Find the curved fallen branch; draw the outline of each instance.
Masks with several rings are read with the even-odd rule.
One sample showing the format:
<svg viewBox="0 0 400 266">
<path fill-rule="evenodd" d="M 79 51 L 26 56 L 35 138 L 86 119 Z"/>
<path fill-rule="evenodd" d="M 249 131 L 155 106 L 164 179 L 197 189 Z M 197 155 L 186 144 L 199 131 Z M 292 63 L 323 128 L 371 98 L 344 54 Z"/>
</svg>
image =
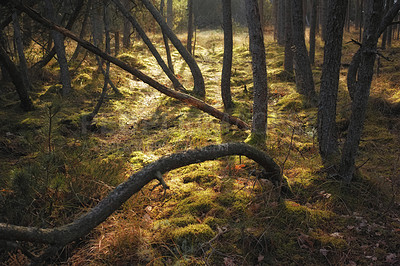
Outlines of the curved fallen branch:
<svg viewBox="0 0 400 266">
<path fill-rule="evenodd" d="M 221 120 L 237 126 L 238 128 L 246 130 L 250 128 L 249 125 L 240 119 L 218 110 L 204 102 L 190 95 L 172 90 L 161 84 L 137 69 L 114 57 L 102 51 L 91 43 L 80 38 L 70 31 L 44 18 L 34 10 L 17 1 L 10 3 L 17 9 L 24 12 L 34 20 L 51 29 L 59 32 L 65 36 L 70 38 L 79 43 L 83 47 L 93 53 L 114 64 L 123 69 L 157 90 L 162 93 L 179 100 L 187 104 L 197 108 Z"/>
<path fill-rule="evenodd" d="M 48 244 L 52 246 L 56 246 L 61 247 L 88 234 L 91 230 L 104 221 L 134 194 L 141 190 L 143 187 L 154 179 L 158 179 L 162 184 L 162 174 L 175 169 L 192 164 L 216 159 L 220 157 L 235 155 L 243 155 L 253 160 L 259 164 L 265 169 L 267 177 L 276 185 L 280 185 L 282 180 L 280 168 L 267 154 L 249 145 L 242 143 L 225 143 L 227 144 L 212 145 L 199 149 L 195 149 L 163 157 L 130 176 L 129 179 L 119 185 L 107 196 L 88 212 L 69 224 L 54 228 L 41 228 L 27 227 L 8 224 L 0 223 L 0 240 L 13 241 L 24 241 Z"/>
</svg>

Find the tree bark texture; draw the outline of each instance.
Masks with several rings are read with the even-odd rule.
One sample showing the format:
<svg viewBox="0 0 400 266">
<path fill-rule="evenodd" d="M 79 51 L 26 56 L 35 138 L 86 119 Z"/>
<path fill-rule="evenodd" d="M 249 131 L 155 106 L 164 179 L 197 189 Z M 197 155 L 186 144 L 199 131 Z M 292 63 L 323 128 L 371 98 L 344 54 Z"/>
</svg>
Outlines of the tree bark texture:
<svg viewBox="0 0 400 266">
<path fill-rule="evenodd" d="M 285 1 L 281 1 L 283 0 L 277 2 L 278 9 L 278 13 L 277 24 L 278 22 L 277 38 L 278 44 L 282 46 L 285 44 Z"/>
<path fill-rule="evenodd" d="M 292 46 L 293 46 L 292 33 L 292 16 L 291 1 L 293 0 L 285 0 L 286 13 L 285 26 L 285 47 L 284 66 L 284 70 L 289 73 L 293 75 L 293 68 L 294 56 Z"/>
<path fill-rule="evenodd" d="M 267 74 L 265 50 L 263 34 L 261 26 L 259 13 L 257 0 L 245 0 L 246 12 L 249 34 L 249 48 L 252 58 L 253 81 L 254 87 L 253 110 L 252 131 L 252 135 L 259 137 L 264 140 L 266 139 L 267 121 L 267 105 L 268 97 Z"/>
<path fill-rule="evenodd" d="M 307 101 L 312 104 L 314 104 L 316 100 L 316 92 L 315 92 L 313 76 L 306 46 L 305 41 L 303 26 L 303 9 L 302 0 L 292 0 L 292 17 L 293 41 L 294 47 L 295 75 L 297 91 L 301 94 L 305 96 Z"/>
<path fill-rule="evenodd" d="M 21 77 L 25 85 L 24 87 L 28 89 L 29 90 L 31 90 L 31 84 L 29 79 L 27 63 L 25 56 L 24 49 L 23 40 L 20 27 L 19 18 L 17 12 L 14 12 L 12 16 L 13 19 L 14 37 L 17 49 L 19 60 L 19 65 Z"/>
<path fill-rule="evenodd" d="M 139 191 L 152 180 L 157 179 L 165 186 L 167 186 L 162 178 L 163 174 L 172 170 L 192 164 L 216 159 L 222 157 L 236 155 L 243 155 L 256 162 L 265 169 L 268 178 L 276 185 L 281 185 L 282 179 L 280 167 L 265 153 L 253 147 L 243 143 L 226 143 L 224 144 L 208 146 L 201 149 L 196 149 L 170 155 L 162 158 L 146 166 L 141 170 L 131 175 L 128 180 L 122 183 L 118 186 L 93 208 L 74 221 L 66 225 L 54 228 L 41 228 L 27 227 L 8 224 L 0 223 L 0 239 L 8 241 L 24 241 L 48 244 L 61 247 L 87 234 L 94 228 L 105 220 L 133 195 Z"/>
<path fill-rule="evenodd" d="M 320 154 L 324 163 L 328 163 L 337 156 L 339 151 L 336 128 L 336 108 L 338 93 L 339 79 L 341 62 L 343 34 L 344 24 L 348 2 L 348 0 L 329 0 L 328 5 L 328 18 L 326 30 L 324 53 L 324 60 L 323 64 L 321 82 L 319 99 L 318 118 L 318 137 Z"/>
<path fill-rule="evenodd" d="M 224 50 L 222 71 L 221 78 L 221 94 L 225 111 L 233 107 L 233 104 L 231 94 L 231 88 L 230 84 L 231 80 L 232 58 L 233 54 L 233 38 L 232 23 L 231 0 L 222 0 L 223 16 L 224 43 Z"/>
<path fill-rule="evenodd" d="M 351 182 L 355 168 L 355 161 L 364 124 L 371 83 L 373 75 L 373 69 L 376 56 L 377 44 L 380 36 L 393 20 L 400 9 L 400 1 L 396 2 L 383 17 L 383 0 L 375 0 L 370 7 L 370 11 L 367 15 L 362 44 L 356 54 L 357 58 L 353 58 L 353 62 L 355 66 L 353 73 L 358 73 L 352 85 L 354 86 L 351 117 L 347 135 L 342 152 L 341 162 L 339 168 L 339 174 L 345 182 Z"/>
<path fill-rule="evenodd" d="M 162 32 L 163 38 L 164 43 L 166 52 L 168 66 L 174 75 L 174 73 L 175 73 L 173 64 L 172 60 L 171 53 L 169 45 L 169 41 L 168 38 L 164 32 Z M 161 0 L 160 5 L 160 13 L 164 18 L 164 0 Z"/>
<path fill-rule="evenodd" d="M 21 74 L 20 72 L 13 62 L 12 62 L 7 53 L 2 45 L 0 45 L 0 63 L 3 67 L 2 71 L 5 69 L 8 73 L 12 81 L 12 82 L 16 88 L 21 104 L 21 108 L 25 111 L 30 111 L 34 109 L 33 104 L 28 94 L 28 89 L 21 78 Z"/>
<path fill-rule="evenodd" d="M 205 97 L 205 86 L 203 76 L 197 63 L 193 57 L 183 45 L 167 24 L 157 9 L 153 5 L 149 0 L 141 0 L 142 2 L 150 12 L 160 26 L 162 30 L 168 37 L 172 43 L 181 55 L 191 70 L 193 76 L 194 84 L 194 92 L 197 96 L 201 97 Z"/>
<path fill-rule="evenodd" d="M 318 1 L 320 0 L 312 0 L 311 14 L 310 23 L 309 43 L 309 56 L 311 65 L 314 65 L 315 63 L 315 55 L 316 35 L 317 19 Z"/>
<path fill-rule="evenodd" d="M 249 129 L 249 125 L 238 118 L 229 115 L 220 111 L 200 100 L 187 94 L 181 93 L 170 89 L 154 80 L 137 69 L 110 55 L 101 51 L 100 49 L 89 42 L 81 39 L 70 31 L 44 18 L 39 14 L 30 8 L 18 2 L 12 4 L 18 9 L 28 14 L 32 19 L 53 30 L 57 31 L 79 43 L 82 47 L 125 70 L 139 79 L 162 93 L 179 100 L 185 103 L 201 110 L 221 120 L 236 126 L 241 129 Z"/>
<path fill-rule="evenodd" d="M 64 43 L 64 39 L 62 35 L 56 31 L 51 31 L 51 35 L 54 41 L 54 45 L 56 53 L 58 58 L 57 58 L 60 68 L 60 80 L 62 84 L 62 95 L 65 96 L 70 93 L 72 89 L 68 63 L 67 61 Z M 51 0 L 45 0 L 45 8 L 47 13 L 50 20 L 56 22 L 56 14 Z"/>
<path fill-rule="evenodd" d="M 168 77 L 171 81 L 174 87 L 175 88 L 184 91 L 186 91 L 182 84 L 179 81 L 164 61 L 151 41 L 134 16 L 132 16 L 128 10 L 127 11 L 119 0 L 112 0 L 113 2 L 125 17 L 132 25 L 138 33 L 152 54 L 155 58 L 157 62 Z"/>
<path fill-rule="evenodd" d="M 193 29 L 193 0 L 188 0 L 187 5 L 188 14 L 188 18 L 187 37 L 187 49 L 192 55 L 192 47 Z"/>
<path fill-rule="evenodd" d="M 124 19 L 123 26 L 123 46 L 125 49 L 129 49 L 131 45 L 131 24 L 129 20 L 128 19 Z M 131 2 L 127 0 L 125 0 L 123 1 L 124 7 L 127 11 L 128 9 L 128 13 L 131 9 Z"/>
</svg>

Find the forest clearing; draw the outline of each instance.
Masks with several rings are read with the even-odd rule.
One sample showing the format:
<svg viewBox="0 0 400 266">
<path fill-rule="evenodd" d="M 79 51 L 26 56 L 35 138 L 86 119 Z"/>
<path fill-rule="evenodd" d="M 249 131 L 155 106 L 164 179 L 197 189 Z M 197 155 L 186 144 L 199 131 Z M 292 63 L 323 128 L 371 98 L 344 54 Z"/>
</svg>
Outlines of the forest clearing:
<svg viewBox="0 0 400 266">
<path fill-rule="evenodd" d="M 34 69 L 33 65 L 45 57 L 51 49 L 40 43 L 50 36 L 48 28 L 40 26 L 35 34 L 44 38 L 25 47 L 24 53 L 29 66 L 31 88 L 28 93 L 34 108 L 24 111 L 12 80 L 6 79 L 3 68 L 0 84 L 0 265 L 193 265 L 398 265 L 400 261 L 400 157 L 400 39 L 394 38 L 375 63 L 366 115 L 351 181 L 341 177 L 334 165 L 321 158 L 318 135 L 318 106 L 297 89 L 295 74 L 285 71 L 285 46 L 278 43 L 270 19 L 263 30 L 268 87 L 268 102 L 266 138 L 262 141 L 252 131 L 254 89 L 252 61 L 247 27 L 235 22 L 233 26 L 233 50 L 230 86 L 233 105 L 226 109 L 221 94 L 221 75 L 224 58 L 224 30 L 219 27 L 195 28 L 191 52 L 204 79 L 205 96 L 197 96 L 191 67 L 171 44 L 171 55 L 176 81 L 170 80 L 137 32 L 132 30 L 130 46 L 116 51 L 115 36 L 107 38 L 107 25 L 105 21 L 105 45 L 96 44 L 94 29 L 89 29 L 85 39 L 115 59 L 109 66 L 105 57 L 83 43 L 77 58 L 68 62 L 72 90 L 66 94 L 60 80 L 60 66 L 56 55 L 43 67 Z M 343 34 L 336 114 L 337 138 L 340 148 L 345 145 L 351 118 L 352 98 L 347 89 L 347 74 L 353 58 L 360 47 L 359 30 L 352 25 Z M 99 206 L 108 206 L 103 199 L 114 193 L 117 203 L 94 228 L 85 228 L 85 233 L 57 243 L 57 230 L 61 231 Z M 152 43 L 162 58 L 167 58 L 163 36 L 147 10 L 135 9 Z M 315 49 L 315 62 L 311 67 L 315 91 L 319 94 L 324 62 L 324 40 L 317 34 Z M 65 52 L 68 59 L 72 58 L 78 44 L 65 32 Z M 12 24 L 2 28 L 2 35 L 11 43 L 15 35 Z M 187 32 L 175 25 L 175 33 L 186 47 Z M 160 84 L 160 90 L 143 82 L 141 72 Z M 185 17 L 178 10 L 186 7 L 186 1 L 177 1 L 176 19 Z M 272 0 L 267 2 L 264 13 L 273 12 Z M 309 27 L 305 28 L 305 39 L 309 50 Z M 179 96 L 167 96 L 164 87 Z M 128 195 L 126 200 L 117 197 L 124 193 Z M 141 185 L 132 185 L 136 178 Z M 20 61 L 15 54 L 12 61 Z"/>
</svg>

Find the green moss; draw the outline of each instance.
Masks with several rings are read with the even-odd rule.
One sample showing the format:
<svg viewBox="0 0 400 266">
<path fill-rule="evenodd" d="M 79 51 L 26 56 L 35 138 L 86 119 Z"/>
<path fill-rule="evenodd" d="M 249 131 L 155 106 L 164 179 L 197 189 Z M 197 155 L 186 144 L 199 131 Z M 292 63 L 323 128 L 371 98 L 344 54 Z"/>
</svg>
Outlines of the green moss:
<svg viewBox="0 0 400 266">
<path fill-rule="evenodd" d="M 340 250 L 345 250 L 348 248 L 348 244 L 340 235 L 336 236 L 335 234 L 329 234 L 331 235 L 325 234 L 319 234 L 313 233 L 312 236 L 316 239 L 319 244 L 320 242 L 321 247 L 328 247 Z"/>
<path fill-rule="evenodd" d="M 139 69 L 145 69 L 146 67 L 146 65 L 136 57 L 133 55 L 129 53 L 123 53 L 119 55 L 118 56 L 117 58 L 132 66 L 133 66 Z"/>
<path fill-rule="evenodd" d="M 209 226 L 213 229 L 215 230 L 218 227 L 216 226 L 221 226 L 227 223 L 227 220 L 225 219 L 217 218 L 210 216 L 208 217 L 205 218 L 207 219 L 204 219 L 203 223 L 208 225 Z"/>
<path fill-rule="evenodd" d="M 129 162 L 135 165 L 141 166 L 142 167 L 156 160 L 157 159 L 155 156 L 151 155 L 147 155 L 140 151 L 133 151 L 130 155 L 130 157 Z"/>
<path fill-rule="evenodd" d="M 214 236 L 214 232 L 208 225 L 204 224 L 191 224 L 185 227 L 176 229 L 171 232 L 173 240 L 179 247 L 183 252 L 188 253 L 192 253 L 198 249 L 200 245 L 208 241 Z"/>
<path fill-rule="evenodd" d="M 156 220 L 153 226 L 153 228 L 156 230 L 163 229 L 171 227 L 183 227 L 187 226 L 191 224 L 196 224 L 199 222 L 191 215 L 184 215 L 186 216 L 172 218 L 170 219 Z"/>
<path fill-rule="evenodd" d="M 293 111 L 299 111 L 303 108 L 304 104 L 303 105 L 304 100 L 304 96 L 301 95 L 297 93 L 293 93 L 286 95 L 279 100 L 277 104 L 277 106 L 280 106 L 279 110 L 282 111 L 292 110 Z"/>
</svg>

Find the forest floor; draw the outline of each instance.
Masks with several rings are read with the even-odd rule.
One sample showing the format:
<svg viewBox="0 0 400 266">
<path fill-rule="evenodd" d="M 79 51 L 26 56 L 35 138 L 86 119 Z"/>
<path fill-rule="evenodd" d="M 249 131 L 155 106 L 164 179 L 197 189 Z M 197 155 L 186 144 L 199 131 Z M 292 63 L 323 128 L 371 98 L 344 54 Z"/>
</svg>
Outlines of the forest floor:
<svg viewBox="0 0 400 266">
<path fill-rule="evenodd" d="M 280 165 L 294 192 L 282 198 L 268 180 L 256 178 L 257 165 L 246 158 L 234 156 L 192 165 L 169 172 L 164 177 L 170 189 L 166 191 L 152 183 L 136 194 L 115 213 L 84 238 L 67 246 L 48 264 L 89 265 L 387 265 L 400 264 L 400 107 L 400 67 L 400 40 L 382 53 L 392 58 L 393 62 L 381 61 L 380 74 L 373 81 L 367 120 L 357 162 L 357 177 L 349 186 L 329 176 L 327 169 L 322 169 L 316 138 L 316 108 L 304 105 L 301 96 L 295 92 L 294 78 L 283 72 L 284 49 L 274 42 L 269 32 L 265 38 L 269 88 L 268 140 L 261 148 Z M 211 144 L 245 141 L 249 134 L 156 91 L 115 66 L 111 67 L 111 78 L 123 94 L 117 95 L 110 91 L 105 103 L 89 128 L 82 124 L 81 118 L 92 110 L 101 91 L 103 80 L 92 56 L 88 55 L 81 65 L 72 63 L 74 92 L 65 99 L 60 99 L 57 81 L 58 66 L 55 61 L 35 75 L 33 97 L 37 110 L 26 114 L 19 110 L 18 101 L 11 84 L 1 83 L 0 100 L 0 222 L 43 227 L 54 227 L 71 221 L 92 207 L 116 186 L 145 165 L 165 155 Z M 223 110 L 220 94 L 220 78 L 223 54 L 223 31 L 198 31 L 195 55 L 205 79 L 208 104 Z M 230 112 L 247 122 L 251 122 L 252 96 L 251 60 L 246 31 L 235 31 L 232 77 L 232 95 L 236 107 Z M 346 43 L 354 34 L 346 33 L 344 44 L 337 119 L 341 144 L 344 140 L 350 111 L 350 102 L 346 89 L 346 67 L 357 48 L 356 44 Z M 130 50 L 120 54 L 119 58 L 134 65 L 161 83 L 171 85 L 144 45 L 138 40 Z M 175 71 L 185 87 L 191 89 L 193 85 L 190 71 L 177 52 L 173 50 Z M 0 251 L 0 262 L 4 265 L 26 265 L 29 259 L 20 251 Z M 317 89 L 323 61 L 322 42 L 318 41 L 316 63 L 313 69 Z M 44 247 L 25 243 L 27 249 L 39 254 Z M 156 43 L 161 43 L 160 36 L 152 36 Z M 164 50 L 162 45 L 156 45 L 160 52 Z"/>
</svg>

